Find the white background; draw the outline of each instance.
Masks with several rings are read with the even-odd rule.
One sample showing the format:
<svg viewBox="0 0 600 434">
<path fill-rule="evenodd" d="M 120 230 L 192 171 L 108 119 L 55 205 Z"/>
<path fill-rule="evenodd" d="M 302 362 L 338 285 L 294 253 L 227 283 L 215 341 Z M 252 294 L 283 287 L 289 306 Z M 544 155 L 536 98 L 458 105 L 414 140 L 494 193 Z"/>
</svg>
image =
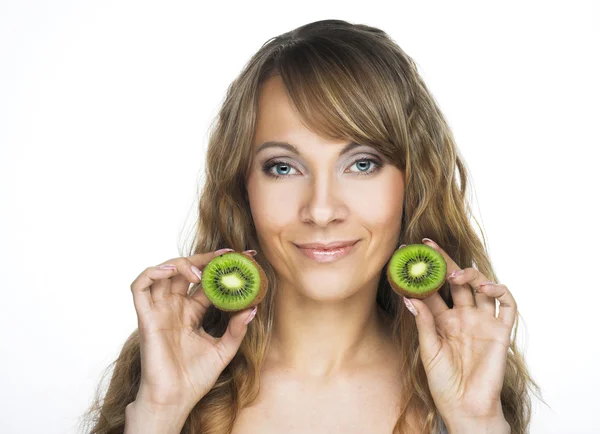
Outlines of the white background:
<svg viewBox="0 0 600 434">
<path fill-rule="evenodd" d="M 201 2 L 109 1 L 1 1 L 0 8 L 0 265 L 2 288 L 0 306 L 0 433 L 76 433 L 77 419 L 88 406 L 102 374 L 137 324 L 129 285 L 144 268 L 180 255 L 195 218 L 196 190 L 203 168 L 208 129 L 229 85 L 247 61 L 267 39 L 318 19 L 337 18 L 382 28 L 417 62 L 421 73 L 451 125 L 472 177 L 474 211 L 484 230 L 498 278 L 512 290 L 524 319 L 519 335 L 531 371 L 551 409 L 535 400 L 532 433 L 600 433 L 600 389 L 598 249 L 599 96 L 599 3 L 591 1 L 535 2 L 369 2 L 359 7 L 347 2 L 253 2 L 205 6 Z"/>
</svg>

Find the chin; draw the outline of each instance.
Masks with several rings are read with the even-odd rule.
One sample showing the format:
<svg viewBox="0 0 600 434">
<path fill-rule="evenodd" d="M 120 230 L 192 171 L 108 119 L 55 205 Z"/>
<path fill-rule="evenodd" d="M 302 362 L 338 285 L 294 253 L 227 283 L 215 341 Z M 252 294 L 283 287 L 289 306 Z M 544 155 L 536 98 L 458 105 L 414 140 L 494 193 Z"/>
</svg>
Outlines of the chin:
<svg viewBox="0 0 600 434">
<path fill-rule="evenodd" d="M 348 277 L 342 278 L 339 272 L 333 273 L 317 272 L 305 273 L 303 278 L 299 282 L 298 291 L 310 299 L 320 301 L 331 301 L 342 300 L 351 296 L 356 290 L 356 281 L 352 281 Z"/>
</svg>

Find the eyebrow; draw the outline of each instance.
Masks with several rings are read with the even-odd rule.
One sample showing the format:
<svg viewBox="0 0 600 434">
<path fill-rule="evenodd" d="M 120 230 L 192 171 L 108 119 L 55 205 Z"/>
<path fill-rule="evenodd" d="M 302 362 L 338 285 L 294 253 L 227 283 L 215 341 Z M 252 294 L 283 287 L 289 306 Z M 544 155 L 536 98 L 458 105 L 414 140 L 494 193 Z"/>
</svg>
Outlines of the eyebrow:
<svg viewBox="0 0 600 434">
<path fill-rule="evenodd" d="M 297 148 L 293 145 L 286 142 L 276 141 L 268 141 L 260 145 L 257 150 L 255 154 L 259 153 L 263 150 L 268 148 L 277 147 L 285 149 L 297 155 L 301 154 Z M 353 149 L 357 147 L 364 146 L 354 142 L 350 142 L 340 151 L 339 156 L 349 152 Z"/>
</svg>

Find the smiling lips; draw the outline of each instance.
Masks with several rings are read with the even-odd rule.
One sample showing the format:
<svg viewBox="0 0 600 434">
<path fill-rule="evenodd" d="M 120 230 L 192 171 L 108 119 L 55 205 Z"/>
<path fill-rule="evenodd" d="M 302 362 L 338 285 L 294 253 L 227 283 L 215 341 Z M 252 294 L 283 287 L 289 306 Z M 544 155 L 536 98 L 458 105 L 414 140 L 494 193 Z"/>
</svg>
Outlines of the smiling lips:
<svg viewBox="0 0 600 434">
<path fill-rule="evenodd" d="M 317 243 L 296 245 L 300 251 L 302 253 L 307 257 L 318 262 L 332 262 L 341 258 L 347 255 L 352 251 L 358 240 L 353 241 L 343 242 L 338 242 L 327 244 L 328 245 Z"/>
</svg>

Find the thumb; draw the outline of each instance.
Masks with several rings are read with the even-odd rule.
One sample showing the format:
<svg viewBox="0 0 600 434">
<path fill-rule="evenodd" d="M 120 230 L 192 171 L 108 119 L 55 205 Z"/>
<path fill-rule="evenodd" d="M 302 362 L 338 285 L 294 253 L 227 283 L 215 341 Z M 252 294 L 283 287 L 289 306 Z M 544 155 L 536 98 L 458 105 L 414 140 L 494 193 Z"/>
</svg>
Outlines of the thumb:
<svg viewBox="0 0 600 434">
<path fill-rule="evenodd" d="M 228 364 L 231 361 L 237 352 L 240 346 L 242 341 L 246 334 L 248 326 L 245 322 L 250 322 L 256 314 L 257 310 L 257 305 L 252 309 L 247 309 L 235 314 L 230 318 L 227 329 L 223 336 L 221 338 L 221 346 L 223 350 L 223 356 Z"/>
<path fill-rule="evenodd" d="M 424 362 L 434 357 L 441 343 L 438 336 L 434 317 L 427 305 L 422 301 L 418 299 L 409 299 L 404 296 L 404 302 L 413 315 L 416 314 L 411 310 L 411 306 L 417 312 L 415 319 L 418 331 L 418 336 L 421 355 Z"/>
</svg>

